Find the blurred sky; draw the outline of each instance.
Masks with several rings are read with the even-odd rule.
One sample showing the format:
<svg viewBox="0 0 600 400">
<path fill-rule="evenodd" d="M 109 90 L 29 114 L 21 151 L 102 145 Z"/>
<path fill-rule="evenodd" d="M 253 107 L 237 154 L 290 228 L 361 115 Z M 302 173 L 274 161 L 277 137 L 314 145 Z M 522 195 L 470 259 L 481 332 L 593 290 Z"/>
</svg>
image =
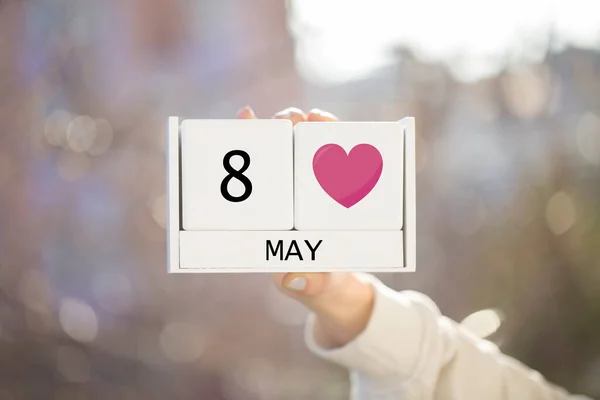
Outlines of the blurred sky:
<svg viewBox="0 0 600 400">
<path fill-rule="evenodd" d="M 290 27 L 297 40 L 297 61 L 299 69 L 307 79 L 321 83 L 346 81 L 361 77 L 394 60 L 392 50 L 399 46 L 407 46 L 425 61 L 439 61 L 448 65 L 458 80 L 471 81 L 492 75 L 508 64 L 535 61 L 539 62 L 543 58 L 550 38 L 556 50 L 568 45 L 583 47 L 597 47 L 600 43 L 600 8 L 594 0 L 453 0 L 381 0 L 361 1 L 327 0 L 291 0 Z"/>
</svg>

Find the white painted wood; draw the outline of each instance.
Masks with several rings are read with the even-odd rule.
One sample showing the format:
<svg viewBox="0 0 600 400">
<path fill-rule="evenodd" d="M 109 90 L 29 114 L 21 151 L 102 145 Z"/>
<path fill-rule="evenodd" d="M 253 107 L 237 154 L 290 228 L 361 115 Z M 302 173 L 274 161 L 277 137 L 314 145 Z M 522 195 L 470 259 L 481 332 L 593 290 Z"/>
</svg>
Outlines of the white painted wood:
<svg viewBox="0 0 600 400">
<path fill-rule="evenodd" d="M 167 206 L 167 268 L 169 272 L 176 272 L 179 268 L 179 244 L 180 222 L 180 207 L 179 184 L 180 180 L 179 169 L 179 117 L 169 117 L 168 121 L 167 144 Z"/>
<path fill-rule="evenodd" d="M 358 270 L 367 271 L 377 269 L 406 270 L 403 266 L 403 233 L 399 231 L 341 231 L 335 232 L 321 231 L 184 231 L 180 235 L 181 250 L 180 257 L 182 273 L 189 269 L 199 272 L 215 269 L 225 272 L 231 270 L 242 272 L 267 272 Z"/>
<path fill-rule="evenodd" d="M 321 123 L 310 122 L 296 124 L 294 132 L 294 156 L 295 204 L 294 225 L 297 230 L 384 230 L 397 231 L 403 228 L 404 162 L 404 126 L 397 122 L 331 122 Z M 355 158 L 351 151 L 356 145 L 367 144 L 373 146 L 379 151 L 383 163 L 379 179 L 369 193 L 353 205 L 345 206 L 328 194 L 318 179 L 314 167 L 315 153 L 323 146 L 331 143 L 341 146 L 350 157 L 342 155 L 328 165 L 327 171 L 333 171 L 330 180 L 331 186 L 340 187 L 340 193 L 348 193 L 343 187 L 359 188 L 364 179 L 355 179 L 366 172 L 370 166 L 358 165 L 369 156 Z M 348 164 L 344 166 L 345 160 L 349 160 Z M 372 173 L 365 176 L 365 181 Z"/>
<path fill-rule="evenodd" d="M 405 264 L 408 270 L 416 271 L 416 158 L 415 117 L 407 117 L 399 121 L 404 128 L 405 148 L 404 157 L 405 162 L 404 177 L 404 216 Z"/>
<path fill-rule="evenodd" d="M 181 129 L 182 156 L 181 164 L 183 229 L 187 231 L 208 230 L 288 230 L 293 229 L 293 158 L 292 125 L 289 120 L 184 120 Z M 249 160 L 248 168 L 242 173 L 251 183 L 251 195 L 246 199 L 239 202 L 228 201 L 221 193 L 221 183 L 231 173 L 226 171 L 223 158 L 232 150 L 242 150 L 248 154 Z M 240 180 L 232 178 L 227 185 L 227 191 L 236 198 L 245 192 L 244 186 Z M 236 171 L 242 169 L 243 164 L 242 157 L 236 155 L 227 163 Z"/>
<path fill-rule="evenodd" d="M 170 117 L 168 123 L 167 148 L 167 185 L 168 191 L 167 252 L 168 272 L 173 273 L 201 273 L 284 272 L 305 271 L 318 272 L 337 271 L 390 272 L 412 272 L 416 270 L 416 211 L 415 122 L 413 117 L 405 118 L 396 123 L 403 133 L 402 212 L 403 230 L 359 230 L 335 231 L 321 230 L 299 231 L 262 229 L 252 230 L 183 231 L 180 215 L 182 208 L 180 192 L 181 179 L 180 160 L 181 138 L 179 117 Z M 266 240 L 272 240 L 273 249 L 279 255 L 278 241 L 282 240 L 281 249 L 287 253 L 292 239 L 297 241 L 303 260 L 291 253 L 287 260 L 274 259 L 266 260 Z M 311 252 L 303 240 L 307 240 L 313 245 L 322 240 L 315 253 L 316 260 L 309 259 Z"/>
</svg>

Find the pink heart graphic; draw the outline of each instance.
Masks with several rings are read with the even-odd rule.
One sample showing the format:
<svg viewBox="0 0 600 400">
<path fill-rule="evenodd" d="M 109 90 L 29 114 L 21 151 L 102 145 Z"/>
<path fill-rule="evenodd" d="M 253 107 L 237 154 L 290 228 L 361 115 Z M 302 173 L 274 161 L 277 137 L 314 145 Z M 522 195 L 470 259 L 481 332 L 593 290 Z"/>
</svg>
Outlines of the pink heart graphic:
<svg viewBox="0 0 600 400">
<path fill-rule="evenodd" d="M 313 158 L 313 170 L 316 178 L 323 190 L 333 199 L 344 207 L 349 208 L 359 202 L 374 188 L 382 173 L 383 161 L 380 152 L 370 144 L 357 144 L 347 155 L 343 148 L 336 144 L 325 144 L 317 150 Z"/>
</svg>

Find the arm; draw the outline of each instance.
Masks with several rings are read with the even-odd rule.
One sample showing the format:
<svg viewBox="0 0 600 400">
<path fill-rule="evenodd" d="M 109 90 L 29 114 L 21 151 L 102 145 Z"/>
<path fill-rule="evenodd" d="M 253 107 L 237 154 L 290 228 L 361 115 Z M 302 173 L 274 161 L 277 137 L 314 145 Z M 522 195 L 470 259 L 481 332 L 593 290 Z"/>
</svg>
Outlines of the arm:
<svg viewBox="0 0 600 400">
<path fill-rule="evenodd" d="M 432 301 L 424 295 L 414 292 L 397 292 L 388 288 L 371 276 L 355 276 L 355 284 L 347 284 L 349 291 L 337 295 L 337 305 L 329 303 L 329 309 L 339 308 L 340 314 L 350 314 L 353 302 L 348 300 L 362 291 L 351 285 L 368 287 L 373 292 L 373 306 L 367 323 L 351 341 L 341 344 L 339 338 L 340 325 L 331 318 L 332 311 L 310 315 L 306 328 L 306 339 L 309 349 L 319 356 L 346 367 L 350 370 L 353 387 L 353 398 L 363 400 L 390 399 L 419 399 L 502 400 L 506 399 L 533 400 L 551 400 L 573 399 L 565 391 L 546 382 L 539 373 L 500 353 L 495 345 L 475 337 L 464 331 L 454 322 L 442 316 Z M 331 331 L 326 325 L 339 327 Z"/>
</svg>

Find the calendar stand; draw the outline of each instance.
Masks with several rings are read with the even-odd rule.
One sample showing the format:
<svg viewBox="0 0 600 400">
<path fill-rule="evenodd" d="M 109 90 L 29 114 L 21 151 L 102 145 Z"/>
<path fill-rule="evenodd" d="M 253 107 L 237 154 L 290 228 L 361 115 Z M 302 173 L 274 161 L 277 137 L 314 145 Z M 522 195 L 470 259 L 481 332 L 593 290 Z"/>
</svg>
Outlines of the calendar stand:
<svg viewBox="0 0 600 400">
<path fill-rule="evenodd" d="M 404 136 L 404 173 L 403 230 L 399 231 L 191 231 L 182 230 L 180 117 L 170 117 L 168 121 L 167 146 L 167 260 L 168 273 L 313 272 L 353 271 L 360 272 L 414 272 L 416 268 L 416 242 L 415 123 L 413 117 L 404 118 L 398 122 Z M 290 242 L 310 243 L 314 246 L 319 243 L 325 244 L 316 258 L 312 251 L 304 251 L 302 257 L 288 257 L 291 249 L 287 247 Z"/>
</svg>

